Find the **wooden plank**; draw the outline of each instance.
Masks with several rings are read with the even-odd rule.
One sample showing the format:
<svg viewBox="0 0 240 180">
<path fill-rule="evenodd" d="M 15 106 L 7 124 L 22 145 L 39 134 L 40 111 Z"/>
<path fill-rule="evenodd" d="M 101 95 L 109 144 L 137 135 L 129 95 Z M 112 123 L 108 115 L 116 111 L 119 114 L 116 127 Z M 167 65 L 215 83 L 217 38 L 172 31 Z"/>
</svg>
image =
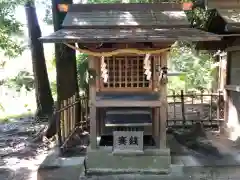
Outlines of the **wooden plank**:
<svg viewBox="0 0 240 180">
<path fill-rule="evenodd" d="M 128 87 L 119 87 L 115 88 L 102 88 L 101 91 L 104 92 L 149 92 L 153 91 L 151 89 L 147 87 L 143 88 L 135 87 L 134 88 Z"/>
<path fill-rule="evenodd" d="M 68 123 L 68 115 L 67 110 L 63 110 L 64 114 L 64 140 L 68 135 L 68 126 L 67 128 L 68 124 L 67 121 Z M 65 108 L 68 104 L 67 100 L 64 100 L 63 102 Z"/>
<path fill-rule="evenodd" d="M 96 43 L 98 42 L 105 43 L 117 43 L 122 42 L 120 43 L 136 42 L 134 43 L 141 42 L 169 42 L 178 40 L 191 41 L 189 42 L 198 41 L 216 41 L 221 40 L 221 36 L 205 32 L 196 29 L 190 28 L 176 29 L 153 29 L 154 27 L 151 29 L 132 29 L 134 30 L 126 29 L 62 29 L 51 34 L 49 36 L 41 37 L 40 40 L 44 42 L 54 42 L 58 43 L 63 42 Z"/>
<path fill-rule="evenodd" d="M 98 58 L 94 57 L 94 65 L 96 72 L 96 91 L 98 92 L 100 90 L 100 86 L 101 72 L 100 68 L 101 64 L 100 60 Z"/>
<path fill-rule="evenodd" d="M 129 63 L 131 67 L 131 79 L 130 77 L 131 81 L 130 84 L 131 82 L 131 88 L 134 88 L 134 61 L 132 61 L 134 60 L 130 61 L 130 63 Z"/>
<path fill-rule="evenodd" d="M 61 141 L 64 142 L 65 138 L 64 139 L 65 135 L 64 122 L 64 111 L 60 111 L 60 123 L 61 137 Z M 63 101 L 60 101 L 60 108 L 63 108 L 64 106 Z"/>
<path fill-rule="evenodd" d="M 167 100 L 167 85 L 162 83 L 160 92 L 161 96 L 161 100 L 162 106 L 160 108 L 160 139 L 160 143 L 159 141 L 160 148 L 166 148 L 166 130 L 167 112 L 168 103 Z M 167 66 L 168 56 L 168 52 L 166 52 L 161 54 L 161 67 Z"/>
<path fill-rule="evenodd" d="M 115 65 L 116 61 L 114 59 L 113 62 L 113 69 L 115 72 L 112 73 L 114 73 L 113 75 L 113 87 L 116 87 L 116 74 L 114 74 L 116 73 L 115 69 L 116 71 L 116 63 Z"/>
<path fill-rule="evenodd" d="M 238 51 L 240 50 L 240 46 L 234 45 L 236 46 L 231 46 L 227 47 L 225 51 L 227 52 Z"/>
<path fill-rule="evenodd" d="M 72 120 L 73 122 L 72 110 L 73 106 L 72 106 L 68 108 L 68 117 L 69 119 L 68 120 L 69 132 L 72 130 Z M 73 101 L 72 101 L 74 97 L 75 96 L 73 96 L 69 98 L 68 101 L 68 105 L 71 105 Z"/>
<path fill-rule="evenodd" d="M 96 101 L 92 103 L 94 106 L 99 107 L 159 107 L 163 104 L 159 101 L 134 101 L 118 100 L 99 100 L 101 101 Z"/>
<path fill-rule="evenodd" d="M 128 71 L 128 67 L 129 69 L 128 64 L 128 57 L 126 56 L 123 58 L 125 59 L 124 64 L 125 64 L 125 68 L 122 69 L 124 69 L 125 83 L 125 87 L 129 87 L 127 85 L 128 83 L 128 79 L 127 81 L 128 77 L 127 73 Z M 130 70 L 131 72 L 131 69 Z"/>
<path fill-rule="evenodd" d="M 97 125 L 96 120 L 97 122 L 96 115 L 96 107 L 94 103 L 96 100 L 96 85 L 95 83 L 91 83 L 89 89 L 89 94 L 90 114 L 90 146 L 92 149 L 96 149 L 97 147 Z M 90 56 L 89 57 L 89 68 L 94 68 L 94 57 Z"/>
<path fill-rule="evenodd" d="M 231 91 L 240 92 L 240 86 L 238 85 L 225 85 L 225 89 L 229 91 Z"/>
<path fill-rule="evenodd" d="M 159 147 L 160 146 L 159 141 L 160 143 L 160 132 L 159 134 L 160 130 L 160 113 L 159 108 L 154 108 L 153 111 L 154 115 L 154 119 L 153 123 L 152 132 L 156 145 L 156 147 Z M 156 55 L 154 58 L 155 62 L 155 64 L 159 64 L 160 63 L 160 59 L 161 59 L 160 55 Z M 156 73 L 154 78 L 155 80 L 155 84 L 156 82 L 155 86 L 157 89 L 158 77 Z M 161 102 L 160 99 L 159 102 Z"/>
</svg>

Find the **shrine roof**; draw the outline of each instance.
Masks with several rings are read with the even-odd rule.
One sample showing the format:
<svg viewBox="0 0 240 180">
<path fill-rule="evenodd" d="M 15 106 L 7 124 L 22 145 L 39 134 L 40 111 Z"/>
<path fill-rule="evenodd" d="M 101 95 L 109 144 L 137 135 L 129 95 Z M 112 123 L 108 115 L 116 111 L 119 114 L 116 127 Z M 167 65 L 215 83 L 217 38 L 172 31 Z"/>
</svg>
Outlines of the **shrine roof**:
<svg viewBox="0 0 240 180">
<path fill-rule="evenodd" d="M 221 39 L 219 36 L 192 28 L 165 29 L 142 29 L 137 29 L 62 29 L 55 32 L 49 35 L 50 36 L 41 37 L 40 40 L 47 43 L 72 43 L 76 42 L 81 43 L 99 43 L 114 42 L 118 43 L 135 42 L 161 42 L 178 41 L 176 40 L 185 41 L 217 41 Z"/>
<path fill-rule="evenodd" d="M 217 9 L 217 13 L 218 11 L 220 18 L 221 16 L 223 20 L 224 20 L 226 24 L 225 29 L 225 31 L 230 32 L 239 31 L 240 29 L 240 9 Z"/>
<path fill-rule="evenodd" d="M 239 33 L 240 29 L 240 8 L 238 9 L 212 9 L 210 18 L 208 18 L 206 29 L 210 32 L 220 34 L 230 34 Z"/>
<path fill-rule="evenodd" d="M 224 9 L 223 5 L 221 9 L 212 9 L 210 18 L 208 18 L 207 26 L 206 27 L 206 31 L 217 34 L 222 37 L 222 41 L 220 42 L 201 42 L 197 44 L 197 49 L 214 50 L 219 50 L 219 49 L 223 50 L 229 45 L 230 45 L 235 38 L 240 36 L 240 8 L 238 9 L 228 9 L 225 7 Z"/>
<path fill-rule="evenodd" d="M 189 22 L 185 13 L 183 10 L 184 8 L 182 4 L 172 3 L 147 4 L 143 3 L 136 3 L 132 4 L 77 4 L 69 5 L 68 11 L 66 16 L 62 24 L 63 28 L 91 28 L 102 28 L 106 29 L 111 28 L 142 27 L 140 28 L 153 27 L 163 28 L 174 27 L 190 27 L 190 22 Z"/>
</svg>

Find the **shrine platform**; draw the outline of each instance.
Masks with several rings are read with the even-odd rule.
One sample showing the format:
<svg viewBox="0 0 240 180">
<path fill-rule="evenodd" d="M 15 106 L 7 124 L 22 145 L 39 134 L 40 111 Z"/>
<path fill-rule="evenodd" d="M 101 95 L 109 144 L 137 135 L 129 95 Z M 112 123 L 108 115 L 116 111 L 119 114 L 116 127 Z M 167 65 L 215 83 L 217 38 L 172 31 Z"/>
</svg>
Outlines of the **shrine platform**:
<svg viewBox="0 0 240 180">
<path fill-rule="evenodd" d="M 112 153 L 112 147 L 101 147 L 95 150 L 88 149 L 87 157 L 86 161 L 87 173 L 91 175 L 92 174 L 104 174 L 108 173 L 113 174 L 135 173 L 158 174 L 166 174 L 170 172 L 171 157 L 170 156 L 170 149 L 163 149 L 145 148 L 143 152 L 139 153 L 134 151 L 128 152 L 127 151 L 121 152 L 122 151 Z"/>
<path fill-rule="evenodd" d="M 42 164 L 38 171 L 38 180 L 65 180 L 69 179 L 82 180 L 114 180 L 118 179 L 125 180 L 166 180 L 195 180 L 206 179 L 210 180 L 229 179 L 237 180 L 240 179 L 240 149 L 239 142 L 232 142 L 225 137 L 212 135 L 208 137 L 208 141 L 213 143 L 213 144 L 217 149 L 217 151 L 212 153 L 206 152 L 205 153 L 200 150 L 194 150 L 180 144 L 176 140 L 172 135 L 168 135 L 168 139 L 167 143 L 171 150 L 171 163 L 168 174 L 158 174 L 154 171 L 150 172 L 133 172 L 107 171 L 98 171 L 108 162 L 115 163 L 111 160 L 108 161 L 106 153 L 99 151 L 99 155 L 92 159 L 93 165 L 101 168 L 97 169 L 92 169 L 93 171 L 86 175 L 84 174 L 86 170 L 84 164 L 85 156 L 78 156 L 74 154 L 70 157 L 59 157 L 57 150 L 50 154 Z M 122 156 L 114 156 L 117 163 Z M 147 164 L 142 158 L 141 162 Z M 151 162 L 155 162 L 153 158 Z M 90 149 L 87 150 L 91 153 Z"/>
</svg>

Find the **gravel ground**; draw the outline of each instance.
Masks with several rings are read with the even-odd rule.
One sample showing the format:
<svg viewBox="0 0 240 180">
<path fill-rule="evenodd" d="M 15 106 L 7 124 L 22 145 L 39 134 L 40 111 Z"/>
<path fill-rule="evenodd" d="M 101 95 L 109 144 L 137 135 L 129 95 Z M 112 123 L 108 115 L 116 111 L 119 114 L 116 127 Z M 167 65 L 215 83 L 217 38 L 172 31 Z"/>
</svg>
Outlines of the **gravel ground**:
<svg viewBox="0 0 240 180">
<path fill-rule="evenodd" d="M 40 131 L 44 127 L 44 123 L 40 124 L 34 123 L 34 120 L 31 116 L 26 118 L 17 119 L 13 119 L 8 123 L 0 124 L 0 180 L 36 180 L 37 171 L 38 167 L 45 158 L 49 151 L 51 146 L 49 142 L 45 143 L 35 142 L 33 140 L 34 135 Z"/>
</svg>

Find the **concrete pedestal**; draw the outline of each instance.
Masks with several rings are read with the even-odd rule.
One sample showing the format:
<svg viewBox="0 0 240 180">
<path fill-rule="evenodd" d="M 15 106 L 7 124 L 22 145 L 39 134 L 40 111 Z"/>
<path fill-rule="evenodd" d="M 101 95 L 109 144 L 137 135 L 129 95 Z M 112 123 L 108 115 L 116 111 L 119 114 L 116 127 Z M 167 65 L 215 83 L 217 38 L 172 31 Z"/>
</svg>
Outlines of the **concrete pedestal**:
<svg viewBox="0 0 240 180">
<path fill-rule="evenodd" d="M 84 163 L 85 157 L 81 157 L 77 156 L 73 157 L 61 157 L 60 158 L 58 149 L 54 149 L 46 158 L 39 167 L 37 175 L 37 180 L 70 180 L 68 179 L 75 180 L 79 180 L 80 176 L 84 175 L 85 170 Z"/>
<path fill-rule="evenodd" d="M 86 161 L 87 173 L 90 174 L 107 174 L 120 173 L 118 174 L 125 173 L 142 173 L 165 174 L 169 173 L 170 169 L 171 159 L 170 153 L 170 149 L 166 148 L 167 149 L 160 149 L 146 148 L 143 154 L 136 153 L 132 152 L 126 153 L 127 152 L 121 153 L 122 152 L 112 154 L 112 147 L 102 147 L 104 148 L 99 148 L 95 150 L 91 149 L 88 149 Z"/>
</svg>

